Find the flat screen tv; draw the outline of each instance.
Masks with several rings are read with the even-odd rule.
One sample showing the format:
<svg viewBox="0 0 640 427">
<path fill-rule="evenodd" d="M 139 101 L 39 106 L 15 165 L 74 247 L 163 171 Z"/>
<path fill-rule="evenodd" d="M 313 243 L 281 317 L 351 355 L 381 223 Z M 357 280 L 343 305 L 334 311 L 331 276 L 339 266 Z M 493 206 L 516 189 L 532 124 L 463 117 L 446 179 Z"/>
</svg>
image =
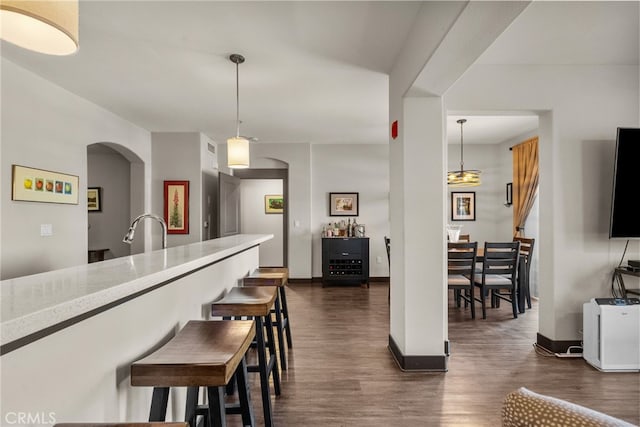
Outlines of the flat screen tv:
<svg viewBox="0 0 640 427">
<path fill-rule="evenodd" d="M 640 209 L 639 205 L 640 197 L 640 128 L 618 128 L 617 131 L 612 199 L 610 221 L 609 238 L 640 239 Z"/>
</svg>

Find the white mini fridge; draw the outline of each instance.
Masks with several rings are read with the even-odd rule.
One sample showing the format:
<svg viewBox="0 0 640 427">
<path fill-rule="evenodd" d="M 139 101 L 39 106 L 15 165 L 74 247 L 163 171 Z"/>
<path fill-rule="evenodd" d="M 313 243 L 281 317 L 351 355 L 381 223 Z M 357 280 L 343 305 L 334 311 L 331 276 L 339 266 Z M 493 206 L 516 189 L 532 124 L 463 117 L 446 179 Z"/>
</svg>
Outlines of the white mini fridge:
<svg viewBox="0 0 640 427">
<path fill-rule="evenodd" d="M 583 357 L 589 364 L 602 371 L 609 372 L 640 371 L 640 300 L 636 298 L 625 299 L 603 298 L 592 298 L 590 302 L 583 304 Z"/>
</svg>

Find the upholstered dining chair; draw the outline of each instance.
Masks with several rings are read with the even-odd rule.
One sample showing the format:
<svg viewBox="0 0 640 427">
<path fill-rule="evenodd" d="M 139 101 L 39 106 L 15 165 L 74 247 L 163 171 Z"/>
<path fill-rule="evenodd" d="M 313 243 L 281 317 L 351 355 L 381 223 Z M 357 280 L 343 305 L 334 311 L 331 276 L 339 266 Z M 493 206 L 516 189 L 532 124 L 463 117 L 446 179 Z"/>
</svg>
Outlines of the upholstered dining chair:
<svg viewBox="0 0 640 427">
<path fill-rule="evenodd" d="M 475 268 L 477 252 L 477 242 L 448 242 L 448 289 L 454 290 L 454 296 L 457 307 L 461 298 L 465 301 L 465 308 L 469 304 L 472 319 L 475 319 L 475 307 L 474 288 Z"/>
<path fill-rule="evenodd" d="M 521 256 L 519 275 L 519 291 L 521 294 L 518 299 L 519 303 L 523 303 L 526 300 L 527 309 L 531 309 L 530 276 L 531 266 L 535 242 L 535 238 L 529 238 L 516 236 L 512 240 L 520 242 L 520 258 Z M 524 306 L 520 307 L 520 312 L 524 313 Z"/>
<path fill-rule="evenodd" d="M 511 242 L 485 242 L 482 266 L 482 274 L 475 276 L 475 286 L 480 288 L 480 299 L 475 298 L 482 303 L 482 309 L 483 319 L 486 319 L 486 299 L 488 294 L 491 293 L 492 303 L 492 307 L 494 298 L 511 302 L 514 318 L 517 318 L 518 313 L 517 294 L 517 272 L 519 259 L 520 245 L 520 241 L 513 241 Z M 502 293 L 503 289 L 507 293 Z"/>
</svg>

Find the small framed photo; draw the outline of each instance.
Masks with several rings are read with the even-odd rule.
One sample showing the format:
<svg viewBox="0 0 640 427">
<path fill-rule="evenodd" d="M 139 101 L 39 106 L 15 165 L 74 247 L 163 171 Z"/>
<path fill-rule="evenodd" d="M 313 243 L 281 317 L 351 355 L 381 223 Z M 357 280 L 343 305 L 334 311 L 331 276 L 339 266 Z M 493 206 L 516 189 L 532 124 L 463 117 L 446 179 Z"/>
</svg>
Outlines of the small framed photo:
<svg viewBox="0 0 640 427">
<path fill-rule="evenodd" d="M 506 193 L 505 206 L 511 206 L 513 202 L 513 185 L 511 182 L 506 184 Z"/>
<path fill-rule="evenodd" d="M 284 200 L 283 195 L 265 195 L 265 214 L 282 214 L 284 211 Z"/>
<path fill-rule="evenodd" d="M 101 195 L 102 191 L 101 187 L 89 187 L 87 190 L 87 208 L 89 212 L 102 212 L 102 204 Z M 60 190 L 63 190 L 62 186 Z M 56 189 L 57 192 L 57 186 Z"/>
<path fill-rule="evenodd" d="M 349 193 L 337 193 L 331 192 L 329 198 L 330 216 L 359 216 L 359 193 L 355 192 Z"/>
<path fill-rule="evenodd" d="M 164 181 L 164 218 L 167 225 L 167 234 L 189 234 L 189 181 Z"/>
<path fill-rule="evenodd" d="M 475 192 L 451 192 L 451 217 L 452 221 L 476 221 Z"/>
</svg>

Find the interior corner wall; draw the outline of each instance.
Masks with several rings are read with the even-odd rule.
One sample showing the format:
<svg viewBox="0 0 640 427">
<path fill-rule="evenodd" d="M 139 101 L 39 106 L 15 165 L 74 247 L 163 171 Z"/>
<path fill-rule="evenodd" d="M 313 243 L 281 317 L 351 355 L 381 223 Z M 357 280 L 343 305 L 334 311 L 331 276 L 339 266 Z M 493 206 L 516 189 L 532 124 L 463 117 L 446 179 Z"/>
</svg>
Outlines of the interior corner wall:
<svg viewBox="0 0 640 427">
<path fill-rule="evenodd" d="M 540 205 L 539 274 L 541 296 L 539 306 L 539 333 L 552 340 L 579 340 L 582 327 L 582 304 L 594 297 L 610 297 L 610 277 L 624 250 L 624 242 L 607 239 L 616 127 L 621 126 L 637 127 L 639 123 L 639 92 L 638 65 L 499 65 L 475 64 L 446 94 L 447 107 L 457 110 L 550 111 L 541 116 L 539 201 Z M 640 243 L 633 242 L 626 253 L 629 258 L 640 258 Z M 544 116 L 551 129 L 542 132 Z"/>
<path fill-rule="evenodd" d="M 312 160 L 311 176 L 312 188 L 312 213 L 311 211 L 313 250 L 313 277 L 322 277 L 322 258 L 321 239 L 322 227 L 330 222 L 353 219 L 349 217 L 329 217 L 329 192 L 359 192 L 359 215 L 356 222 L 365 225 L 366 234 L 369 239 L 370 263 L 370 277 L 388 277 L 389 273 L 384 237 L 389 235 L 389 146 L 385 144 L 316 144 L 311 146 Z"/>
<path fill-rule="evenodd" d="M 114 142 L 126 147 L 135 153 L 147 164 L 151 162 L 150 137 L 149 132 L 61 88 L 2 57 L 1 62 L 1 135 L 2 139 L 0 173 L 2 208 L 0 231 L 0 239 L 3 248 L 1 261 L 2 280 L 87 263 L 88 216 L 86 195 L 87 183 L 87 145 L 99 142 Z M 11 201 L 11 168 L 13 164 L 21 165 L 79 176 L 78 205 Z M 40 237 L 40 224 L 52 224 L 53 236 Z M 146 174 L 145 189 L 149 194 L 150 174 Z"/>
<path fill-rule="evenodd" d="M 202 179 L 200 166 L 202 162 L 201 157 L 201 135 L 197 132 L 152 132 L 151 136 L 152 144 L 152 163 L 153 167 L 152 176 L 152 199 L 153 213 L 164 218 L 164 181 L 169 180 L 189 181 L 189 234 L 169 234 L 167 240 L 167 247 L 173 247 L 201 241 L 202 231 Z M 154 239 L 153 250 L 161 248 L 159 239 Z M 153 224 L 153 235 L 159 235 L 160 227 Z"/>
</svg>

